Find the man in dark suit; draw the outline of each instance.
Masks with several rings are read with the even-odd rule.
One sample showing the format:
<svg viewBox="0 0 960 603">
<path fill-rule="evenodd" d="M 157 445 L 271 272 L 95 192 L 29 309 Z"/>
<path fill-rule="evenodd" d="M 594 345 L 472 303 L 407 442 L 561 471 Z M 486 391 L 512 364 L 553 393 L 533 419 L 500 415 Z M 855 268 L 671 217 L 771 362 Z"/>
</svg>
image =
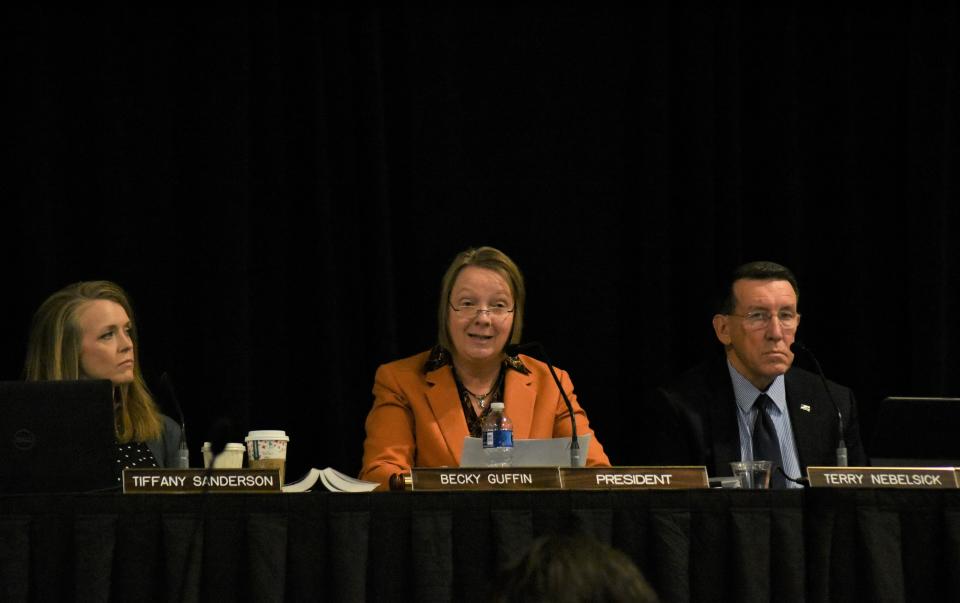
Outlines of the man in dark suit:
<svg viewBox="0 0 960 603">
<path fill-rule="evenodd" d="M 687 372 L 676 384 L 656 389 L 651 401 L 654 460 L 657 464 L 705 465 L 711 476 L 731 476 L 731 461 L 766 459 L 783 468 L 772 473 L 773 487 L 798 486 L 783 477 L 800 478 L 809 465 L 836 465 L 841 422 L 834 401 L 842 414 L 843 434 L 851 465 L 865 465 L 866 459 L 860 438 L 855 399 L 850 389 L 828 381 L 829 396 L 819 375 L 792 366 L 794 354 L 791 349 L 800 320 L 797 280 L 789 269 L 771 262 L 753 262 L 736 268 L 726 296 L 713 320 L 715 334 L 724 347 L 724 357 L 711 360 Z"/>
</svg>

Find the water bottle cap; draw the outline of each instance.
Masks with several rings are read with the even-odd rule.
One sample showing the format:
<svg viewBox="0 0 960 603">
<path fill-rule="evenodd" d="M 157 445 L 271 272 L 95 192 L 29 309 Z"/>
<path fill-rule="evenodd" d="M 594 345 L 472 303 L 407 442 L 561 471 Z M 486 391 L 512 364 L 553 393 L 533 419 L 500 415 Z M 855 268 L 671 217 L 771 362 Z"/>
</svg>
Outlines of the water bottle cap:
<svg viewBox="0 0 960 603">
<path fill-rule="evenodd" d="M 502 402 L 492 402 L 490 406 L 491 410 L 498 411 L 502 411 L 504 408 L 504 403 Z"/>
</svg>

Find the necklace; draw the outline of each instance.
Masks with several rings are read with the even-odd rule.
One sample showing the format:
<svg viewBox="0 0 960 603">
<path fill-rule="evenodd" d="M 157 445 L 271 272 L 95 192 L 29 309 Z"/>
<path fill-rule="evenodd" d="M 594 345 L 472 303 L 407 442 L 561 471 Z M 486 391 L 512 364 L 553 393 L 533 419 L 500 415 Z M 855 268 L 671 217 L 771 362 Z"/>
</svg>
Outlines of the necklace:
<svg viewBox="0 0 960 603">
<path fill-rule="evenodd" d="M 488 397 L 495 391 L 497 384 L 495 383 L 492 389 L 486 393 L 481 395 L 476 394 L 468 389 L 464 385 L 464 390 L 470 395 L 476 399 L 481 409 L 485 409 L 486 399 Z"/>
<path fill-rule="evenodd" d="M 487 402 L 487 398 L 496 392 L 500 387 L 504 377 L 504 370 L 502 366 L 490 390 L 484 394 L 477 394 L 471 391 L 464 385 L 462 381 L 456 373 L 456 370 L 454 366 L 454 373 L 459 387 L 462 387 L 465 392 L 476 400 L 482 412 L 486 408 Z"/>
</svg>

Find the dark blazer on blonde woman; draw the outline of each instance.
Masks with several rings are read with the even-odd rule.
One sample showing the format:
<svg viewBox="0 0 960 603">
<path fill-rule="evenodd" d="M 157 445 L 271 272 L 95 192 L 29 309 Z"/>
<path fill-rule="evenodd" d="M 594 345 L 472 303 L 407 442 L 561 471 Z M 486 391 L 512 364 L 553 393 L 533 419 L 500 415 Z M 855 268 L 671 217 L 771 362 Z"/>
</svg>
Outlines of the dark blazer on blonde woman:
<svg viewBox="0 0 960 603">
<path fill-rule="evenodd" d="M 160 438 L 146 442 L 160 468 L 175 468 L 179 459 L 179 445 L 181 437 L 181 427 L 176 421 L 165 415 L 161 415 L 163 426 L 163 433 Z"/>
</svg>

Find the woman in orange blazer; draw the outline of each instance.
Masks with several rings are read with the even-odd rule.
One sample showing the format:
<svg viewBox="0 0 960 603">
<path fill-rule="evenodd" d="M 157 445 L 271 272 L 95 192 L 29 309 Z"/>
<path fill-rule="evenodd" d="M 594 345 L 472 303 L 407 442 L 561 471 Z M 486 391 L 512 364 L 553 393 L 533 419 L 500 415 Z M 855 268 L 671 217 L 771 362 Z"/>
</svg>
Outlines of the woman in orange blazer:
<svg viewBox="0 0 960 603">
<path fill-rule="evenodd" d="M 465 436 L 480 437 L 482 421 L 494 400 L 505 402 L 505 414 L 513 421 L 515 438 L 571 437 L 569 413 L 546 364 L 525 355 L 508 356 L 503 352 L 508 343 L 520 343 L 525 295 L 523 277 L 513 260 L 492 246 L 460 252 L 443 277 L 438 314 L 438 343 L 432 350 L 380 366 L 375 377 L 373 406 L 367 418 L 361 479 L 380 482 L 380 489 L 388 489 L 391 476 L 409 472 L 412 467 L 459 466 Z M 592 434 L 585 412 L 577 402 L 570 379 L 562 369 L 557 373 L 573 407 L 579 434 Z M 587 451 L 586 466 L 609 466 L 608 458 L 594 435 Z"/>
</svg>

